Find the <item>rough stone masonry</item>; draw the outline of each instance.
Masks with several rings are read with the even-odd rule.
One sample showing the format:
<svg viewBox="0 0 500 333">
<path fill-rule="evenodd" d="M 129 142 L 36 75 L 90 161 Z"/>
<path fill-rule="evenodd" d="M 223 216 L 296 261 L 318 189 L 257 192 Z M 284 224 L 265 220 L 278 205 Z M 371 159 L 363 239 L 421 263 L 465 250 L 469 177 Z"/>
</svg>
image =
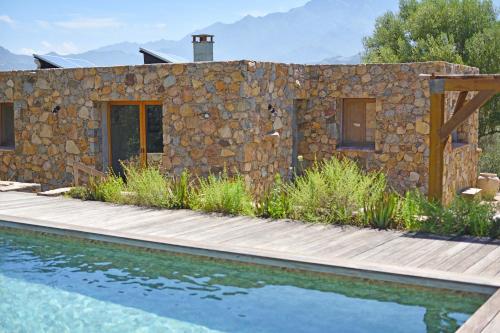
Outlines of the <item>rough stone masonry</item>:
<svg viewBox="0 0 500 333">
<path fill-rule="evenodd" d="M 198 175 L 218 172 L 225 168 L 230 172 L 239 172 L 258 194 L 272 182 L 275 172 L 289 178 L 292 166 L 297 167 L 297 156 L 303 157 L 300 168 L 334 155 L 352 157 L 368 170 L 384 170 L 392 187 L 400 191 L 415 188 L 427 192 L 429 153 L 429 96 L 428 81 L 418 77 L 422 73 L 477 73 L 477 69 L 443 62 L 395 64 L 339 65 L 301 65 L 248 61 L 171 64 L 0 72 L 0 103 L 14 103 L 15 147 L 0 147 L 0 179 L 41 183 L 45 189 L 70 185 L 73 180 L 71 164 L 76 161 L 104 171 L 109 167 L 106 115 L 109 103 L 120 101 L 157 101 L 162 103 L 163 151 L 162 155 L 148 154 L 148 158 L 160 160 L 165 172 L 178 174 L 185 168 Z M 478 118 L 476 113 L 456 131 L 454 143 L 450 137 L 445 154 L 445 200 L 450 200 L 459 189 L 475 185 L 478 157 Z M 365 138 L 371 144 L 364 146 L 343 144 L 349 129 L 343 128 L 343 106 L 347 99 L 367 100 Z M 457 94 L 448 94 L 447 101 L 449 113 Z M 58 113 L 51 112 L 55 106 L 61 106 Z"/>
</svg>

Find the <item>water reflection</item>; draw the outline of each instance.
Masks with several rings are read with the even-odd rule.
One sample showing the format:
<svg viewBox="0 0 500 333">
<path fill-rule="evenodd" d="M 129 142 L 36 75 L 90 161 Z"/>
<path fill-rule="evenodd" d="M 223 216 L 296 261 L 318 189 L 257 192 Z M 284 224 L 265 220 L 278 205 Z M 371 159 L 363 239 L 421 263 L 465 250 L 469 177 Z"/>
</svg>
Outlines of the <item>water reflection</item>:
<svg viewBox="0 0 500 333">
<path fill-rule="evenodd" d="M 485 300 L 486 296 L 419 288 L 409 288 L 398 285 L 357 279 L 333 277 L 309 273 L 300 273 L 249 265 L 241 265 L 213 260 L 202 260 L 195 257 L 174 255 L 63 238 L 0 230 L 0 273 L 6 276 L 46 285 L 92 297 L 104 301 L 136 308 L 162 316 L 197 324 L 217 330 L 250 332 L 265 331 L 323 331 L 335 327 L 344 332 L 367 328 L 372 332 L 400 331 L 405 332 L 454 332 Z"/>
</svg>

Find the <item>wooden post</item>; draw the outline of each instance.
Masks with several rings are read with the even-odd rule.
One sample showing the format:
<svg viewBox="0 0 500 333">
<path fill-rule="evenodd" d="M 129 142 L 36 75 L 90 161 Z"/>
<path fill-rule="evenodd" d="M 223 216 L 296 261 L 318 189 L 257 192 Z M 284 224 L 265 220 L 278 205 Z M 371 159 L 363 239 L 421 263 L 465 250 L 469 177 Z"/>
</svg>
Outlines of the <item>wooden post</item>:
<svg viewBox="0 0 500 333">
<path fill-rule="evenodd" d="M 433 92 L 431 87 L 430 106 L 430 147 L 429 170 L 429 175 L 428 194 L 429 198 L 442 202 L 443 196 L 444 155 L 444 149 L 447 141 L 443 142 L 440 137 L 440 130 L 444 123 L 445 109 L 445 96 L 444 92 Z"/>
</svg>

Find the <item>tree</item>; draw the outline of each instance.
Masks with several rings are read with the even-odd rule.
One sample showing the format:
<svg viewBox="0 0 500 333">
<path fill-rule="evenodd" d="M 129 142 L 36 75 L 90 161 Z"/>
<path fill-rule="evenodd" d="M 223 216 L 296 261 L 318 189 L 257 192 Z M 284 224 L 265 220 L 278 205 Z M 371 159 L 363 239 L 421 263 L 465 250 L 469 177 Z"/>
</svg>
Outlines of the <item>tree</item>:
<svg viewBox="0 0 500 333">
<path fill-rule="evenodd" d="M 497 12 L 491 0 L 400 0 L 398 13 L 388 12 L 376 20 L 375 29 L 373 35 L 363 40 L 365 50 L 363 60 L 368 63 L 381 62 L 407 62 L 441 60 L 456 63 L 461 63 L 479 68 L 481 73 L 498 73 L 500 64 L 500 24 L 497 18 Z M 500 98 L 498 94 L 480 111 L 480 124 L 479 133 L 480 137 L 500 132 Z"/>
</svg>

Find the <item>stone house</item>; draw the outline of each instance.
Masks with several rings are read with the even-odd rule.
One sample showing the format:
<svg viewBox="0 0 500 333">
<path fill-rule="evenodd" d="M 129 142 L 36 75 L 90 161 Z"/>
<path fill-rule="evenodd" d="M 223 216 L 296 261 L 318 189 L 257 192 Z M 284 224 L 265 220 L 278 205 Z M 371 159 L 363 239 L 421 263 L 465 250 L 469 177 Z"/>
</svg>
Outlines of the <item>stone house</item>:
<svg viewBox="0 0 500 333">
<path fill-rule="evenodd" d="M 143 160 L 159 160 L 167 173 L 179 174 L 185 167 L 195 174 L 203 175 L 223 169 L 237 170 L 257 192 L 272 183 L 275 172 L 290 177 L 292 168 L 336 155 L 354 158 L 368 170 L 383 170 L 394 188 L 401 191 L 413 188 L 427 191 L 429 160 L 429 81 L 418 76 L 423 73 L 478 73 L 476 68 L 442 62 L 395 64 L 342 65 L 296 65 L 242 60 L 227 62 L 213 62 L 0 72 L 0 178 L 40 183 L 47 188 L 66 186 L 73 182 L 72 164 L 76 161 L 99 170 L 119 169 L 118 160 L 138 156 Z M 445 153 L 444 193 L 449 200 L 459 189 L 475 185 L 478 157 L 478 118 L 477 112 L 450 137 Z M 450 94 L 446 96 L 449 111 L 458 95 Z"/>
</svg>

